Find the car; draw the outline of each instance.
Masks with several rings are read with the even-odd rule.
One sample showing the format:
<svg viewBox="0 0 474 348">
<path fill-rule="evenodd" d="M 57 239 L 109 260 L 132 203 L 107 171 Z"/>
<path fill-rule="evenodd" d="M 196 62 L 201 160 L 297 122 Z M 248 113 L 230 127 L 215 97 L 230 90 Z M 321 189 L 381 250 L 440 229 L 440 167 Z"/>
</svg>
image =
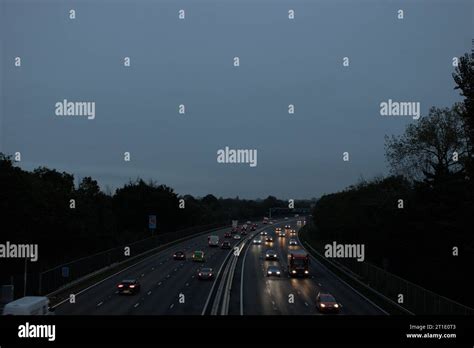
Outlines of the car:
<svg viewBox="0 0 474 348">
<path fill-rule="evenodd" d="M 124 294 L 128 294 L 132 295 L 138 293 L 140 290 L 140 283 L 135 279 L 131 279 L 129 280 L 124 280 L 120 283 L 117 286 L 118 294 L 120 295 Z"/>
<path fill-rule="evenodd" d="M 192 256 L 192 260 L 195 262 L 205 262 L 205 256 L 204 252 L 200 250 L 195 250 Z"/>
<path fill-rule="evenodd" d="M 247 226 L 243 225 L 241 228 L 241 231 L 246 231 L 247 230 Z"/>
<path fill-rule="evenodd" d="M 297 246 L 298 244 L 297 240 L 293 238 L 290 238 L 289 241 L 289 245 L 292 246 Z"/>
<path fill-rule="evenodd" d="M 267 231 L 264 231 L 260 232 L 260 235 L 266 236 L 268 234 Z"/>
<path fill-rule="evenodd" d="M 255 223 L 252 225 L 256 228 L 259 226 L 257 225 L 259 224 Z"/>
<path fill-rule="evenodd" d="M 281 271 L 279 267 L 277 266 L 272 265 L 267 267 L 267 277 L 274 276 L 280 277 L 281 275 Z"/>
<path fill-rule="evenodd" d="M 197 275 L 198 279 L 203 280 L 209 280 L 214 278 L 213 268 L 202 268 L 199 270 Z"/>
<path fill-rule="evenodd" d="M 221 248 L 224 249 L 231 249 L 231 245 L 229 241 L 224 241 L 223 243 L 222 241 Z"/>
<path fill-rule="evenodd" d="M 231 233 L 232 234 L 233 234 L 237 233 L 238 229 L 236 228 L 232 228 Z"/>
<path fill-rule="evenodd" d="M 274 223 L 275 222 L 271 221 L 268 223 L 273 225 Z"/>
<path fill-rule="evenodd" d="M 288 217 L 284 217 L 285 220 L 288 220 Z"/>
<path fill-rule="evenodd" d="M 295 229 L 291 229 L 290 232 L 290 236 L 296 236 L 296 230 Z"/>
<path fill-rule="evenodd" d="M 173 255 L 173 259 L 176 260 L 185 260 L 186 256 L 185 258 L 185 253 L 182 251 L 176 251 Z"/>
<path fill-rule="evenodd" d="M 319 292 L 316 298 L 316 308 L 321 312 L 335 312 L 335 313 L 339 312 L 341 306 L 336 300 L 332 294 L 328 293 L 323 293 Z"/>
<path fill-rule="evenodd" d="M 268 260 L 277 260 L 278 258 L 277 253 L 273 250 L 267 250 L 265 254 L 265 259 Z"/>
<path fill-rule="evenodd" d="M 254 239 L 253 242 L 254 245 L 258 245 L 262 244 L 262 239 L 259 237 L 258 237 Z"/>
<path fill-rule="evenodd" d="M 251 225 L 251 221 L 247 221 L 246 223 L 247 225 Z"/>
<path fill-rule="evenodd" d="M 291 229 L 291 226 L 289 225 L 285 225 L 285 229 Z"/>
<path fill-rule="evenodd" d="M 224 235 L 224 238 L 232 238 L 232 234 L 230 232 L 226 232 Z"/>
<path fill-rule="evenodd" d="M 250 230 L 252 231 L 256 231 L 256 226 L 252 225 L 254 226 L 251 226 Z"/>
<path fill-rule="evenodd" d="M 273 237 L 271 236 L 267 236 L 265 241 L 267 242 L 265 243 L 273 243 Z"/>
<path fill-rule="evenodd" d="M 241 239 L 240 235 L 236 234 L 236 236 L 235 234 L 233 238 L 236 240 L 240 240 Z"/>
<path fill-rule="evenodd" d="M 241 235 L 247 235 L 247 232 L 245 231 L 241 231 Z"/>
</svg>

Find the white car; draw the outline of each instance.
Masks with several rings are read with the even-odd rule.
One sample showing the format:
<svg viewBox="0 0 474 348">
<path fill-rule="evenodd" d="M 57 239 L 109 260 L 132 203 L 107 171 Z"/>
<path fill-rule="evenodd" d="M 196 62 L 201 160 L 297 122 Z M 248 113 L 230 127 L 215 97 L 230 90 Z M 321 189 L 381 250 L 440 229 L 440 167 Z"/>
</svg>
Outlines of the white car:
<svg viewBox="0 0 474 348">
<path fill-rule="evenodd" d="M 260 238 L 256 238 L 253 240 L 253 244 L 255 245 L 259 245 L 262 244 L 262 239 Z"/>
<path fill-rule="evenodd" d="M 298 244 L 297 240 L 293 238 L 292 237 L 289 241 L 289 245 L 292 246 L 297 246 Z"/>
<path fill-rule="evenodd" d="M 236 240 L 240 240 L 241 239 L 240 235 L 236 234 L 236 236 L 235 234 L 233 238 Z"/>
</svg>

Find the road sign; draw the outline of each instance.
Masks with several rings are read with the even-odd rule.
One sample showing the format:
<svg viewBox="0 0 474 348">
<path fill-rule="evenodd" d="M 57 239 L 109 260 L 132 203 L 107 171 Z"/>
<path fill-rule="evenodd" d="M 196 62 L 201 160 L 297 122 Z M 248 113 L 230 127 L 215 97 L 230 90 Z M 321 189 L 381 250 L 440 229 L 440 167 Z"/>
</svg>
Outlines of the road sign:
<svg viewBox="0 0 474 348">
<path fill-rule="evenodd" d="M 153 230 L 156 229 L 157 222 L 156 215 L 149 215 L 149 229 Z"/>
<path fill-rule="evenodd" d="M 232 226 L 233 228 L 237 228 L 238 224 L 238 220 L 232 220 Z"/>
<path fill-rule="evenodd" d="M 61 269 L 61 273 L 63 278 L 67 278 L 69 277 L 70 269 L 69 267 L 62 267 Z"/>
</svg>

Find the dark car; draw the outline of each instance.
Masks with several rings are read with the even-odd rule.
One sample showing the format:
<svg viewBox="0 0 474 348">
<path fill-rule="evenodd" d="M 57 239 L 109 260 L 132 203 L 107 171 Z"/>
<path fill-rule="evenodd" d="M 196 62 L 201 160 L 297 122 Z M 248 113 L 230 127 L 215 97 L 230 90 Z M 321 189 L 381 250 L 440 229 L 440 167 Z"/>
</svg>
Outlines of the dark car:
<svg viewBox="0 0 474 348">
<path fill-rule="evenodd" d="M 227 231 L 224 235 L 224 238 L 232 238 L 232 234 L 228 232 Z"/>
<path fill-rule="evenodd" d="M 133 279 L 134 280 L 124 280 L 117 286 L 118 292 L 118 294 L 128 294 L 132 295 L 138 293 L 140 290 L 140 284 L 137 280 Z"/>
<path fill-rule="evenodd" d="M 241 230 L 241 235 L 247 235 L 247 233 L 244 229 L 242 232 Z"/>
<path fill-rule="evenodd" d="M 213 273 L 213 269 L 211 268 L 201 268 L 198 272 L 198 279 L 203 280 L 208 280 L 213 279 L 214 275 Z"/>
<path fill-rule="evenodd" d="M 173 259 L 176 260 L 185 260 L 186 257 L 184 252 L 182 251 L 176 251 L 173 255 Z"/>
<path fill-rule="evenodd" d="M 273 243 L 273 237 L 271 236 L 267 236 L 266 239 L 266 243 Z"/>
<path fill-rule="evenodd" d="M 281 271 L 279 267 L 277 266 L 268 266 L 267 271 L 267 277 L 274 276 L 281 277 Z"/>
<path fill-rule="evenodd" d="M 221 248 L 224 249 L 231 249 L 231 243 L 228 241 L 224 241 L 223 243 L 222 241 Z"/>
<path fill-rule="evenodd" d="M 236 228 L 232 228 L 231 233 L 232 234 L 234 234 L 238 232 L 238 229 Z"/>
<path fill-rule="evenodd" d="M 250 228 L 251 231 L 256 231 L 256 226 L 255 225 L 251 226 L 251 230 Z"/>
<path fill-rule="evenodd" d="M 277 253 L 273 250 L 267 250 L 265 254 L 265 259 L 268 260 L 277 260 L 278 258 Z"/>
<path fill-rule="evenodd" d="M 327 293 L 318 293 L 316 300 L 316 305 L 317 309 L 321 312 L 333 312 L 335 313 L 339 312 L 341 306 L 331 294 Z"/>
</svg>

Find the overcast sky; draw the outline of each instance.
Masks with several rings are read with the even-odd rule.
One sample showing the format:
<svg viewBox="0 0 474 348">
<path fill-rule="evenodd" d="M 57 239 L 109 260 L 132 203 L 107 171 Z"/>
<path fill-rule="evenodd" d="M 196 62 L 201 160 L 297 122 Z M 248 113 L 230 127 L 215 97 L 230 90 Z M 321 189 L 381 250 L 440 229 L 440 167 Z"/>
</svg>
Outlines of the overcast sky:
<svg viewBox="0 0 474 348">
<path fill-rule="evenodd" d="M 474 32 L 474 0 L 390 1 L 377 0 L 273 1 L 266 0 L 104 1 L 42 1 L 0 0 L 1 76 L 2 81 L 0 151 L 10 154 L 20 150 L 22 157 L 21 168 L 32 169 L 41 165 L 72 173 L 78 178 L 91 175 L 103 186 L 115 188 L 134 178 L 152 179 L 172 187 L 180 194 L 204 195 L 210 193 L 225 197 L 258 198 L 271 194 L 283 198 L 309 198 L 340 190 L 364 178 L 389 173 L 384 156 L 384 134 L 401 134 L 408 122 L 417 122 L 409 117 L 382 117 L 379 104 L 386 100 L 420 102 L 423 115 L 432 106 L 449 106 L 460 99 L 452 79 L 452 58 L 470 51 Z M 93 101 L 96 105 L 95 119 L 55 116 L 55 103 L 64 99 L 71 101 Z M 226 146 L 236 149 L 258 149 L 258 165 L 217 163 L 217 151 Z M 186 10 L 186 20 L 178 20 L 178 12 L 181 8 Z M 186 115 L 178 115 L 178 107 L 181 103 L 186 105 Z M 350 162 L 342 162 L 343 151 L 350 152 Z M 295 9 L 295 20 L 288 20 L 288 9 Z M 295 115 L 288 115 L 288 104 L 295 104 Z M 351 66 L 343 68 L 342 59 L 349 56 Z M 14 67 L 14 57 L 21 57 L 22 67 Z M 69 9 L 76 9 L 76 19 L 69 20 Z M 404 9 L 404 20 L 397 19 L 397 9 Z M 234 56 L 240 57 L 241 67 L 233 67 Z M 123 67 L 123 59 L 131 57 L 131 67 Z M 122 155 L 128 150 L 132 161 L 125 162 Z"/>
</svg>

